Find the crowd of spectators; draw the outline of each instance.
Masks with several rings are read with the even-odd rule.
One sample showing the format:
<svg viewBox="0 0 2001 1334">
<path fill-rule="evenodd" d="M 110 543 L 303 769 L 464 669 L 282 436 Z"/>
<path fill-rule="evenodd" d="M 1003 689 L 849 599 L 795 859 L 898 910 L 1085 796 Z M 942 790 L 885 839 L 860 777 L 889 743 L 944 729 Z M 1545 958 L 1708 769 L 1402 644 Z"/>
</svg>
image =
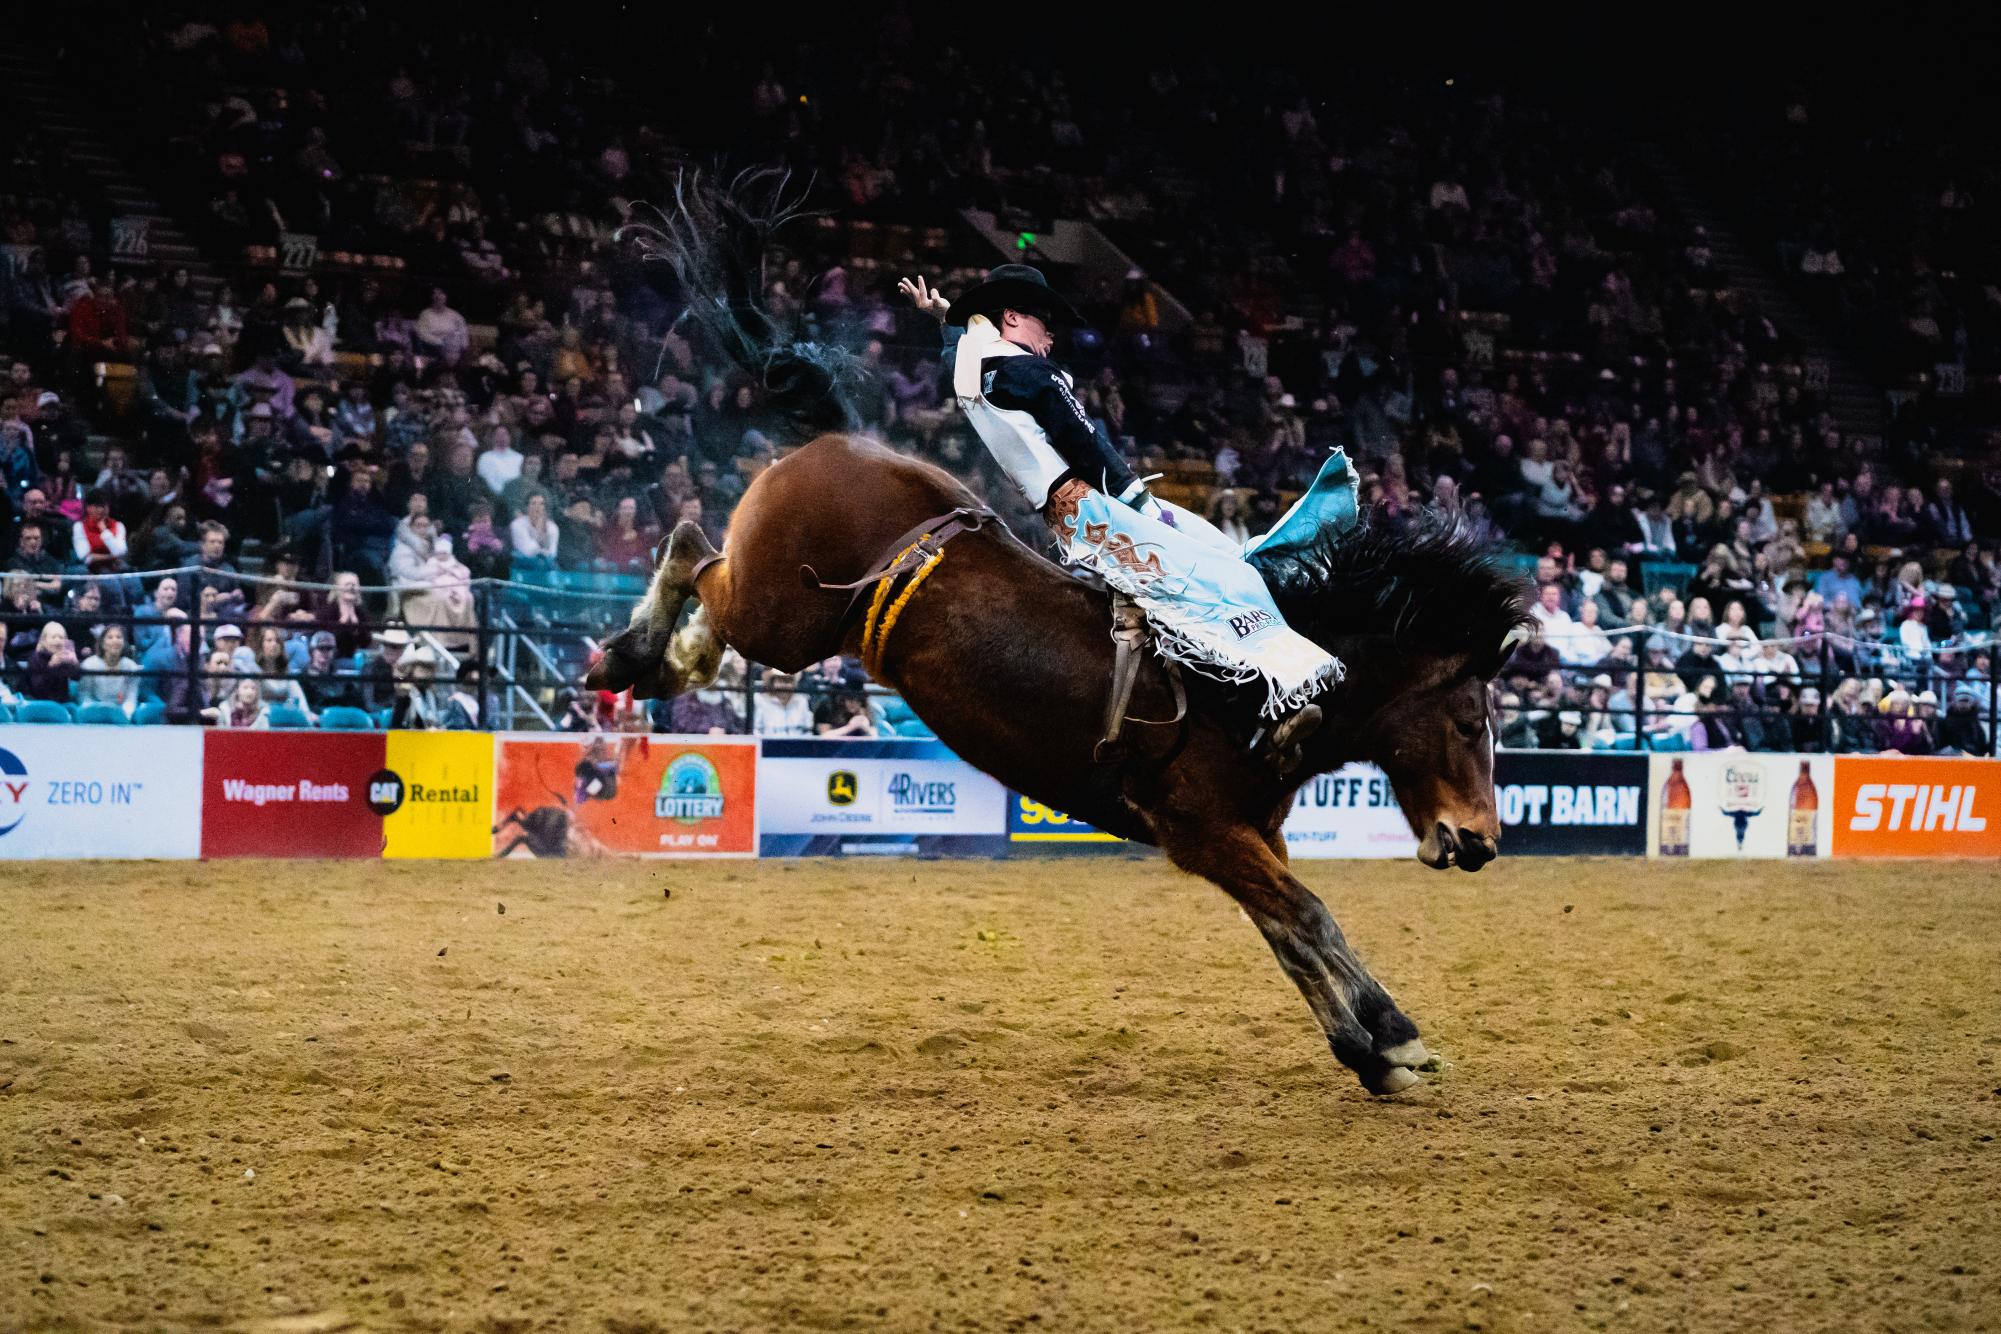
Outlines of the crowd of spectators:
<svg viewBox="0 0 2001 1334">
<path fill-rule="evenodd" d="M 902 60 L 919 35 L 895 16 L 855 56 L 884 77 L 715 43 L 680 96 L 738 108 L 734 146 L 817 174 L 811 200 L 835 215 L 787 236 L 767 275 L 766 301 L 781 318 L 854 347 L 873 371 L 858 408 L 870 430 L 956 471 L 1028 533 L 1036 527 L 984 460 L 938 381 L 935 328 L 893 297 L 906 263 L 955 292 L 989 258 L 974 241 L 864 256 L 844 219 L 893 218 L 949 230 L 957 205 L 1092 216 L 1143 262 L 1122 285 L 1077 291 L 1090 320 L 1063 351 L 1087 410 L 1139 464 L 1234 533 L 1267 525 L 1334 445 L 1358 461 L 1368 500 L 1394 513 L 1434 504 L 1538 557 L 1538 631 L 1503 678 L 1507 745 L 1979 750 L 1988 745 L 2001 483 L 1994 457 L 1936 461 L 1841 431 L 1795 338 L 1716 276 L 1706 234 L 1681 217 L 1619 133 L 1513 95 L 1373 74 L 1330 81 L 1187 60 L 1100 82 L 1061 56 Z M 100 54 L 158 87 L 164 172 L 219 253 L 252 258 L 290 233 L 316 236 L 320 253 L 387 254 L 395 266 L 293 275 L 243 262 L 220 291 L 197 292 L 184 271 L 107 268 L 104 235 L 43 140 L 14 138 L 41 195 L 8 200 L 7 394 L 0 408 L 0 568 L 6 569 L 7 688 L 22 697 L 161 706 L 179 720 L 258 716 L 216 659 L 222 650 L 266 706 L 317 717 L 331 705 L 299 680 L 318 662 L 358 691 L 333 705 L 395 711 L 426 725 L 478 723 L 475 580 L 554 586 L 569 578 L 644 574 L 663 527 L 691 518 L 719 538 L 745 483 L 787 443 L 763 417 L 759 388 L 682 333 L 672 284 L 611 243 L 637 202 L 661 199 L 712 123 L 658 118 L 628 78 L 491 26 L 339 5 L 297 16 L 131 24 Z M 765 674 L 747 711 L 740 680 L 621 720 L 610 701 L 558 700 L 565 724 L 836 732 L 894 729 L 846 664 L 801 683 Z M 129 415 L 111 414 L 94 368 L 125 360 L 138 367 Z M 205 642 L 133 624 L 118 644 L 105 618 L 197 619 Z M 102 702 L 94 692 L 123 662 L 147 683 Z"/>
</svg>

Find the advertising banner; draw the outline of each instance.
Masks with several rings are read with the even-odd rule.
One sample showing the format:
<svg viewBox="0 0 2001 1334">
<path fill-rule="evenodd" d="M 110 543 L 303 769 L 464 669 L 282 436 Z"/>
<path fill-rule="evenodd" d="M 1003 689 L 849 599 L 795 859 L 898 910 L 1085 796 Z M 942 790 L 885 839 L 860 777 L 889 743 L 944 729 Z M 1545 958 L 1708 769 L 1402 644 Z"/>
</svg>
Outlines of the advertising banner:
<svg viewBox="0 0 2001 1334">
<path fill-rule="evenodd" d="M 927 739 L 768 738 L 762 742 L 758 794 L 760 849 L 764 855 L 834 855 L 991 851 L 1004 832 L 1007 792 L 999 783 L 953 755 L 942 743 Z"/>
<path fill-rule="evenodd" d="M 498 740 L 494 777 L 496 804 L 490 847 L 493 855 L 548 857 L 621 855 L 711 857 L 756 855 L 757 742 L 752 738 L 593 734 L 559 736 L 503 737 Z"/>
<path fill-rule="evenodd" d="M 1729 751 L 1658 754 L 1650 756 L 1647 851 L 1651 855 L 1732 858 L 1820 857 L 1829 855 L 1835 766 L 1831 757 Z"/>
<path fill-rule="evenodd" d="M 1551 854 L 1588 855 L 1644 854 L 1648 844 L 1647 821 L 1648 756 L 1637 754 L 1507 751 L 1496 754 L 1496 805 L 1502 828 L 1501 851 L 1504 856 Z"/>
<path fill-rule="evenodd" d="M 371 785 L 385 769 L 385 734 L 376 733 L 237 731 L 221 730 L 200 734 L 203 750 L 201 785 L 201 856 L 210 857 L 377 857 L 383 850 L 383 818 L 371 805 Z"/>
<path fill-rule="evenodd" d="M 1836 759 L 1832 806 L 1834 819 L 1833 853 L 1842 857 L 1990 857 L 2001 855 L 2001 762 L 1967 758 L 1922 758 L 1843 756 Z"/>
<path fill-rule="evenodd" d="M 390 858 L 485 858 L 492 852 L 494 747 L 492 735 L 476 732 L 388 732 L 384 768 L 371 777 L 367 802 L 383 821 L 383 855 Z"/>
<path fill-rule="evenodd" d="M 193 858 L 201 853 L 202 803 L 202 734 L 176 728 L 45 726 L 0 726 L 0 858 Z"/>
<path fill-rule="evenodd" d="M 1123 840 L 1080 819 L 1018 793 L 1008 792 L 1006 837 L 1011 844 L 1048 845 L 1117 845 Z"/>
<path fill-rule="evenodd" d="M 1299 858 L 1387 858 L 1414 857 L 1417 846 L 1397 802 L 1387 776 L 1373 766 L 1357 764 L 1309 780 L 1299 791 L 1283 829 L 1291 857 Z"/>
</svg>

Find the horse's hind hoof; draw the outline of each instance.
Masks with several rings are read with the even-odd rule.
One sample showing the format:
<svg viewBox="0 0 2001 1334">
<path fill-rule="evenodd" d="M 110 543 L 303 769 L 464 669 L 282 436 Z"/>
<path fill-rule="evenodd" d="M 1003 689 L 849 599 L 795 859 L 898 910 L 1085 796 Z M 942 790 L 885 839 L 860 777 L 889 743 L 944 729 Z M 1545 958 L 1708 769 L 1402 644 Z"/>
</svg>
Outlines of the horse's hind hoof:
<svg viewBox="0 0 2001 1334">
<path fill-rule="evenodd" d="M 1373 1093 L 1382 1096 L 1395 1095 L 1421 1082 L 1420 1076 L 1412 1069 L 1402 1066 L 1390 1066 L 1369 1090 Z"/>
</svg>

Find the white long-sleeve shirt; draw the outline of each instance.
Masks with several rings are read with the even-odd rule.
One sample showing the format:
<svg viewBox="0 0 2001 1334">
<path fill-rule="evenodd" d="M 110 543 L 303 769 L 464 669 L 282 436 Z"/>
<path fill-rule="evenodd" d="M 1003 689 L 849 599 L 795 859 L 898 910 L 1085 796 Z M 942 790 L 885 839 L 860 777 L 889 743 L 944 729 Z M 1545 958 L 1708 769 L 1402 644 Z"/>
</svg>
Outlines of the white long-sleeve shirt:
<svg viewBox="0 0 2001 1334">
<path fill-rule="evenodd" d="M 552 520 L 545 522 L 543 534 L 538 535 L 527 514 L 520 514 L 513 519 L 509 528 L 513 551 L 516 556 L 529 557 L 543 557 L 553 561 L 556 557 L 560 538 L 560 527 Z"/>
</svg>

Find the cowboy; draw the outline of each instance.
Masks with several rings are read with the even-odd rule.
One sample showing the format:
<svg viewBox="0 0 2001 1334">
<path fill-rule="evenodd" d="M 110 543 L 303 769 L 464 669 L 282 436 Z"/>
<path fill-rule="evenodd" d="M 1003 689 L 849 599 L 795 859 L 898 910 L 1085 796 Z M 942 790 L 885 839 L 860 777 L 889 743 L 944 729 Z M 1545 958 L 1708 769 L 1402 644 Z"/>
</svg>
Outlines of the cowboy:
<svg viewBox="0 0 2001 1334">
<path fill-rule="evenodd" d="M 1228 539 L 1205 520 L 1152 496 L 1077 401 L 1071 376 L 1050 359 L 1055 323 L 1076 321 L 1073 309 L 1032 266 L 1005 263 L 952 303 L 920 279 L 900 281 L 898 289 L 945 327 L 946 357 L 958 402 L 994 459 L 1049 524 L 1065 561 L 1087 567 L 1147 612 L 1161 656 L 1227 682 L 1265 685 L 1263 716 L 1272 721 L 1252 739 L 1260 754 L 1282 767 L 1322 722 L 1314 696 L 1343 674 L 1339 660 L 1285 625 L 1261 577 L 1243 558 L 1269 536 L 1245 547 Z M 1341 458 L 1335 489 L 1352 478 Z"/>
</svg>

